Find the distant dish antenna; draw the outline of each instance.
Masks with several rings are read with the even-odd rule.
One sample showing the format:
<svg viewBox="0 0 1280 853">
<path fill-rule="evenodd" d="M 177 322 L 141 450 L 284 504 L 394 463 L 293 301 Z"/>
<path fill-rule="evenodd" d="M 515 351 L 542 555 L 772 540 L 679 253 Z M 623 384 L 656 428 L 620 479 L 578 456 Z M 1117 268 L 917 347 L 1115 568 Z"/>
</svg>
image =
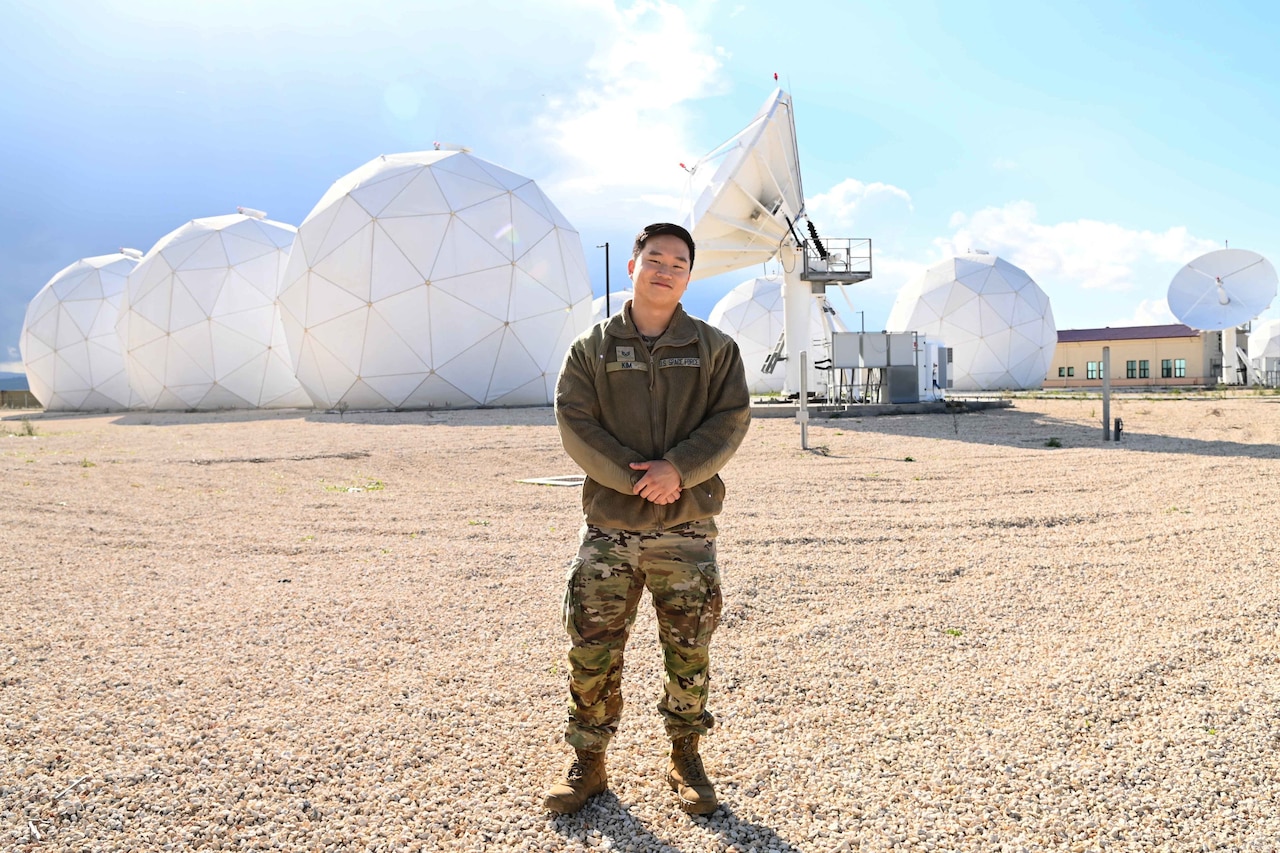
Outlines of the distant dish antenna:
<svg viewBox="0 0 1280 853">
<path fill-rule="evenodd" d="M 266 218 L 267 216 L 266 212 L 247 207 L 237 207 L 237 211 L 241 214 L 250 218 L 261 220 Z"/>
<path fill-rule="evenodd" d="M 685 222 L 697 245 L 697 260 L 691 277 L 700 279 L 766 263 L 776 257 L 784 270 L 783 295 L 784 332 L 779 347 L 786 360 L 785 393 L 800 391 L 800 352 L 809 347 L 811 304 L 815 296 L 824 301 L 826 285 L 854 283 L 871 277 L 870 240 L 818 237 L 818 230 L 806 216 L 791 96 L 778 87 L 771 94 L 749 125 L 690 167 L 680 164 L 689 174 L 684 200 Z M 799 225 L 803 219 L 809 230 L 807 239 Z"/>
<path fill-rule="evenodd" d="M 1175 275 L 1170 284 L 1167 298 L 1170 309 L 1179 320 L 1189 326 L 1201 330 L 1219 330 L 1233 328 L 1254 318 L 1267 309 L 1277 292 L 1277 273 L 1271 263 L 1255 252 L 1239 249 L 1222 249 L 1205 254 L 1188 263 Z"/>
<path fill-rule="evenodd" d="M 1182 323 L 1199 330 L 1220 330 L 1224 332 L 1222 339 L 1222 380 L 1226 385 L 1238 382 L 1236 366 L 1241 358 L 1246 358 L 1226 332 L 1255 318 L 1267 309 L 1277 292 L 1277 274 L 1273 265 L 1262 256 L 1252 251 L 1226 248 L 1205 254 L 1189 262 L 1175 275 L 1170 284 L 1167 297 L 1170 310 Z"/>
<path fill-rule="evenodd" d="M 434 150 L 469 152 L 472 150 L 465 145 L 454 143 L 439 141 L 434 141 L 433 146 Z"/>
</svg>

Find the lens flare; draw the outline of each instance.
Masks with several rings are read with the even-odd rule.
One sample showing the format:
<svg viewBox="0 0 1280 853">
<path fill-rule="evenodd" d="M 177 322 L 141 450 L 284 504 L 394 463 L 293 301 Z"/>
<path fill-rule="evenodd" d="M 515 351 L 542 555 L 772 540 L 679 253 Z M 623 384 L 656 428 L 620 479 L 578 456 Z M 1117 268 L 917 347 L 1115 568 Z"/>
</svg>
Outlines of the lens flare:
<svg viewBox="0 0 1280 853">
<path fill-rule="evenodd" d="M 494 234 L 494 240 L 509 240 L 513 246 L 519 243 L 519 237 L 517 231 L 512 223 L 507 223 Z"/>
</svg>

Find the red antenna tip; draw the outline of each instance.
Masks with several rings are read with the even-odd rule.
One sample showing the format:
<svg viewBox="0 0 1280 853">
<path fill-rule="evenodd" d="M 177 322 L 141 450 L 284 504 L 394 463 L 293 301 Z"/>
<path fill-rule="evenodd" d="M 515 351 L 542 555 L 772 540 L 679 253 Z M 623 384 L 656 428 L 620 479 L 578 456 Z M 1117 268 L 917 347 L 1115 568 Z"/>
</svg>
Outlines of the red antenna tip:
<svg viewBox="0 0 1280 853">
<path fill-rule="evenodd" d="M 778 76 L 777 72 L 774 72 L 773 74 L 773 78 L 776 82 L 778 80 Z"/>
</svg>

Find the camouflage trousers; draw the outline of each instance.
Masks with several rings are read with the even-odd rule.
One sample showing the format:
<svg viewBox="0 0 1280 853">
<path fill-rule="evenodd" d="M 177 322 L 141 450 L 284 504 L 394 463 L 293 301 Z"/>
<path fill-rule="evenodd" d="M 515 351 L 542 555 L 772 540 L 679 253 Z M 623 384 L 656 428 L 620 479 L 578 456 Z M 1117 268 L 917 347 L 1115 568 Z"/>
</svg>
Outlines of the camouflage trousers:
<svg viewBox="0 0 1280 853">
<path fill-rule="evenodd" d="M 663 694 L 657 706 L 670 737 L 707 733 L 715 721 L 706 708 L 709 674 L 709 643 L 720 618 L 722 598 L 715 548 L 716 527 L 713 519 L 692 522 L 661 532 L 636 532 L 585 525 L 579 553 L 570 566 L 564 604 L 564 623 L 572 644 L 569 655 L 569 719 L 564 740 L 577 749 L 603 750 L 616 730 L 624 706 L 621 682 L 625 647 L 642 593 L 648 589 L 655 608 L 665 670 Z"/>
</svg>

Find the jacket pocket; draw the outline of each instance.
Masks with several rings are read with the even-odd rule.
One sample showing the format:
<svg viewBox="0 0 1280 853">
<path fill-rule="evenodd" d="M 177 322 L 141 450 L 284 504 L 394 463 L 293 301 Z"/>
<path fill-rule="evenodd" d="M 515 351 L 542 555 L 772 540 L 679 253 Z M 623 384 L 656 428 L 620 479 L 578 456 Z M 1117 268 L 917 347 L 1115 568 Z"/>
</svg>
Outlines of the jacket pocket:
<svg viewBox="0 0 1280 853">
<path fill-rule="evenodd" d="M 718 515 L 722 510 L 725 496 L 725 485 L 718 474 L 705 481 L 685 490 L 682 500 L 688 500 L 695 508 L 691 512 L 681 507 L 676 511 L 681 515 L 681 520 L 695 520 L 712 518 Z"/>
</svg>

